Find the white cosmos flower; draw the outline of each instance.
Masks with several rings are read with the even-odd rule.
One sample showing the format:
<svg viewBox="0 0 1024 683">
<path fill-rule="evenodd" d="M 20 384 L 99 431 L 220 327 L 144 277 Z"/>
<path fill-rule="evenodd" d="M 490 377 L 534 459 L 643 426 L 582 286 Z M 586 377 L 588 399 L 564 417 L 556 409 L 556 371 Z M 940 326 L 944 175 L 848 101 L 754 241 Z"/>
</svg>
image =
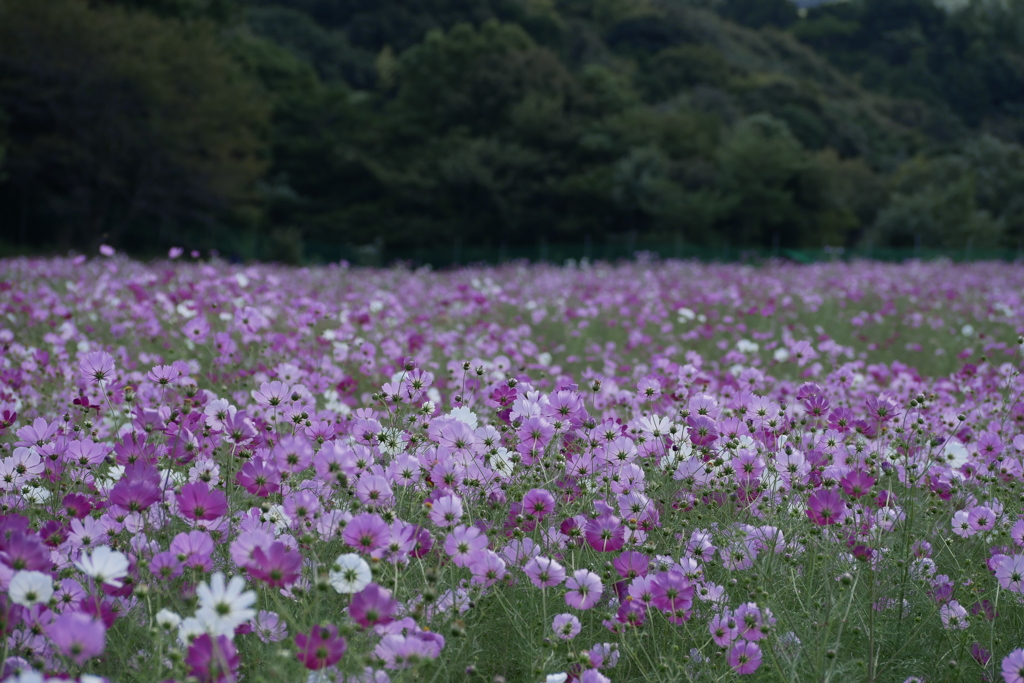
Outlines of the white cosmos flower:
<svg viewBox="0 0 1024 683">
<path fill-rule="evenodd" d="M 184 644 L 189 644 L 195 638 L 205 633 L 206 631 L 202 624 L 195 617 L 189 617 L 181 621 L 178 627 L 178 640 Z"/>
<path fill-rule="evenodd" d="M 158 626 L 167 630 L 175 629 L 179 627 L 183 621 L 181 616 L 174 612 L 165 608 L 159 611 L 155 616 L 155 621 Z"/>
<path fill-rule="evenodd" d="M 372 580 L 372 572 L 367 562 L 357 554 L 350 553 L 341 555 L 337 558 L 329 575 L 329 580 L 332 586 L 338 593 L 353 594 L 362 591 Z"/>
<path fill-rule="evenodd" d="M 544 683 L 565 683 L 568 677 L 567 673 L 557 673 L 555 674 L 548 674 L 545 679 Z"/>
<path fill-rule="evenodd" d="M 121 580 L 127 575 L 129 564 L 127 557 L 123 554 L 113 550 L 107 546 L 97 546 L 90 555 L 83 553 L 79 560 L 75 561 L 75 565 L 87 575 L 101 583 L 105 583 L 120 588 L 123 584 Z"/>
<path fill-rule="evenodd" d="M 205 632 L 211 635 L 224 635 L 231 637 L 237 627 L 255 616 L 256 612 L 251 608 L 257 598 L 255 591 L 245 591 L 245 580 L 237 575 L 226 582 L 223 572 L 217 572 L 211 578 L 209 583 L 200 583 L 196 590 L 199 603 L 195 616 L 203 626 Z"/>
<path fill-rule="evenodd" d="M 453 409 L 450 413 L 451 417 L 468 425 L 472 429 L 476 429 L 478 426 L 478 416 L 468 408 L 469 407 L 461 406 Z"/>
<path fill-rule="evenodd" d="M 508 450 L 503 447 L 500 447 L 490 455 L 490 464 L 492 468 L 508 477 L 512 476 L 514 465 Z"/>
<path fill-rule="evenodd" d="M 15 573 L 9 584 L 8 594 L 13 603 L 27 607 L 31 607 L 36 604 L 49 602 L 54 592 L 52 579 L 49 575 L 42 572 L 31 570 L 23 570 Z"/>
</svg>

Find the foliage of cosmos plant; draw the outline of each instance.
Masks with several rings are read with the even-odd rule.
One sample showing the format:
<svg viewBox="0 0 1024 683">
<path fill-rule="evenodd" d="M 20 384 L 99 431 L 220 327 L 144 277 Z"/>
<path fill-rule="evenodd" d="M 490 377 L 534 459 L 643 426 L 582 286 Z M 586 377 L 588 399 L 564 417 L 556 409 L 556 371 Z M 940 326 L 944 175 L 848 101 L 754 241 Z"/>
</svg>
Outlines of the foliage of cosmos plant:
<svg viewBox="0 0 1024 683">
<path fill-rule="evenodd" d="M 298 269 L 173 258 L 144 265 L 107 251 L 98 259 L 19 259 L 0 262 L 0 623 L 4 636 L 3 681 L 474 681 L 545 682 L 787 680 L 1024 681 L 1024 391 L 1019 335 L 1024 332 L 1024 269 L 1010 264 L 846 264 L 741 266 L 649 261 L 431 270 L 350 268 L 346 264 Z"/>
</svg>

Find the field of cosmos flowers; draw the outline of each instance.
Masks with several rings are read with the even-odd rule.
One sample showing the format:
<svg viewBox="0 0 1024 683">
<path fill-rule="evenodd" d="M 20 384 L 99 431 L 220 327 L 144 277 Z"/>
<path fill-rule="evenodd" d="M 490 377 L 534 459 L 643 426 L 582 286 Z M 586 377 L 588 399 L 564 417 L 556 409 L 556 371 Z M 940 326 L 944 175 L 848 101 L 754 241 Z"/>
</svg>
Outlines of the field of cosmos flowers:
<svg viewBox="0 0 1024 683">
<path fill-rule="evenodd" d="M 1024 681 L 1024 383 L 1019 335 L 1024 334 L 1024 268 L 1014 264 L 872 263 L 717 265 L 645 259 L 619 264 L 516 265 L 456 269 L 246 266 L 184 257 L 146 263 L 113 256 L 0 260 L 0 617 L 4 680 L 361 682 L 906 681 Z"/>
</svg>

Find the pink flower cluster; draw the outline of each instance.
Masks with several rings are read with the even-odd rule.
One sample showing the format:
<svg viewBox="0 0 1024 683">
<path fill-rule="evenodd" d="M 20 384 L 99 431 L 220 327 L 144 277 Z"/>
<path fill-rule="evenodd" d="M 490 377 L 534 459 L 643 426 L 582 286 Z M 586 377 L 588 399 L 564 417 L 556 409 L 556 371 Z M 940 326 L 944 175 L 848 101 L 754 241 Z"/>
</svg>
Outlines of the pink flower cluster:
<svg viewBox="0 0 1024 683">
<path fill-rule="evenodd" d="M 840 638 L 832 611 L 864 603 L 864 621 L 902 629 L 912 613 L 943 633 L 975 638 L 972 660 L 987 674 L 1024 682 L 1024 655 L 977 625 L 1018 624 L 1024 597 L 1024 526 L 1018 488 L 1024 477 L 1024 390 L 1016 338 L 1024 329 L 1024 273 L 1014 266 L 834 264 L 754 268 L 673 263 L 425 271 L 233 266 L 217 262 L 137 264 L 114 255 L 99 261 L 14 259 L 0 263 L 0 349 L 0 621 L 8 651 L 0 679 L 29 680 L 32 673 L 211 682 L 274 674 L 383 682 L 407 669 L 451 666 L 451 638 L 486 637 L 473 620 L 480 606 L 533 605 L 515 620 L 521 638 L 547 634 L 521 646 L 562 681 L 608 681 L 615 668 L 631 681 L 643 632 L 686 647 L 688 660 L 664 662 L 679 680 L 691 666 L 750 675 L 765 663 L 814 678 L 833 657 L 800 656 L 826 636 Z M 930 375 L 884 355 L 899 347 L 875 334 L 886 326 L 937 337 L 935 351 L 953 348 L 953 371 Z M 861 600 L 775 596 L 804 581 L 819 595 L 821 578 Z M 852 334 L 840 341 L 828 327 L 804 324 L 825 308 Z M 503 661 L 488 674 L 538 676 L 531 662 Z M 271 642 L 288 655 L 286 664 L 268 664 L 261 648 Z M 865 636 L 853 650 L 879 646 Z"/>
</svg>

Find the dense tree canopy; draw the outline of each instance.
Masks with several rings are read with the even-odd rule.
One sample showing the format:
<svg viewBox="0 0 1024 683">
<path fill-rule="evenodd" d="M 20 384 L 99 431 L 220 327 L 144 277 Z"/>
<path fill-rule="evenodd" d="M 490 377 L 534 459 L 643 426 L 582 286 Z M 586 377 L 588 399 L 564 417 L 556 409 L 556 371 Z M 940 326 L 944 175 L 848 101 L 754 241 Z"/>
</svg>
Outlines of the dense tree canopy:
<svg viewBox="0 0 1024 683">
<path fill-rule="evenodd" d="M 831 245 L 1018 246 L 1024 235 L 1024 0 L 975 0 L 952 14 L 928 0 L 855 0 L 799 10 L 788 0 L 50 0 L 0 0 L 0 238 L 7 246 L 84 248 L 106 239 L 142 251 L 162 249 L 171 242 L 225 249 L 247 256 L 298 258 L 306 245 L 509 245 L 611 239 L 627 234 L 698 244 L 810 247 Z"/>
</svg>

